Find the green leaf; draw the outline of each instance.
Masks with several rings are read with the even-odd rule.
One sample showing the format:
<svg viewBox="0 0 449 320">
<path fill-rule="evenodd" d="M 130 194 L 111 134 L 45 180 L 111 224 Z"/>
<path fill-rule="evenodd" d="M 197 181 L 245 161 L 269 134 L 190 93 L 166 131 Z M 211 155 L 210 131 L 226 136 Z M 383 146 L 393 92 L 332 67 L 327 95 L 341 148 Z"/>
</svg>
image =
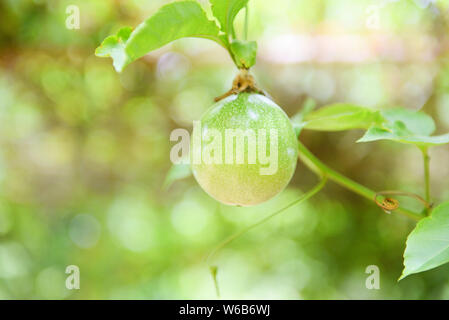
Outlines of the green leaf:
<svg viewBox="0 0 449 320">
<path fill-rule="evenodd" d="M 248 69 L 253 66 L 256 62 L 257 48 L 257 42 L 253 41 L 247 42 L 246 41 L 234 40 L 230 46 L 231 51 L 234 55 L 235 61 L 238 67 Z"/>
<path fill-rule="evenodd" d="M 356 142 L 368 142 L 380 140 L 390 140 L 402 143 L 415 145 L 419 147 L 426 147 L 440 145 L 449 143 L 449 133 L 447 134 L 436 136 L 430 136 L 435 130 L 435 124 L 432 118 L 423 112 L 417 112 L 401 108 L 382 111 L 382 114 L 386 121 L 380 125 L 376 124 L 367 130 L 363 137 Z"/>
<path fill-rule="evenodd" d="M 236 17 L 240 10 L 244 8 L 247 4 L 249 0 L 210 0 L 212 7 L 212 12 L 219 22 L 221 27 L 221 30 L 228 35 L 230 35 L 235 39 L 234 22 Z"/>
<path fill-rule="evenodd" d="M 120 73 L 127 65 L 151 51 L 159 48 L 175 40 L 185 37 L 194 37 L 210 39 L 215 41 L 221 45 L 226 46 L 223 37 L 219 35 L 219 29 L 215 22 L 208 19 L 205 12 L 197 2 L 193 1 L 182 1 L 169 4 L 162 7 L 151 17 L 142 23 L 133 31 L 128 27 L 120 29 L 117 34 L 107 37 L 96 51 L 96 55 L 102 57 L 112 57 L 115 69 Z"/>
<path fill-rule="evenodd" d="M 395 108 L 382 111 L 383 116 L 389 123 L 402 122 L 409 131 L 416 135 L 420 135 L 427 136 L 431 135 L 435 130 L 435 124 L 432 118 L 428 115 L 421 111 L 414 111 L 403 108 Z"/>
<path fill-rule="evenodd" d="M 190 164 L 176 164 L 171 167 L 167 174 L 163 184 L 163 189 L 168 189 L 173 183 L 177 181 L 191 176 L 192 174 Z"/>
<path fill-rule="evenodd" d="M 125 52 L 125 45 L 130 36 L 132 32 L 132 27 L 124 27 L 119 30 L 116 35 L 113 35 L 106 38 L 100 46 L 96 49 L 95 54 L 100 57 L 111 57 L 113 60 L 113 66 L 117 71 L 121 71 L 124 66 L 131 62 L 128 56 Z"/>
<path fill-rule="evenodd" d="M 404 269 L 399 281 L 411 274 L 422 272 L 439 266 L 445 263 L 449 262 L 449 201 L 440 205 L 433 210 L 431 216 L 425 218 L 419 221 L 415 228 L 408 237 L 407 242 L 406 249 L 404 253 Z"/>
<path fill-rule="evenodd" d="M 397 129 L 398 123 L 396 123 L 391 129 L 381 128 L 375 126 L 367 130 L 363 137 L 356 142 L 368 142 L 382 140 L 390 140 L 402 143 L 415 145 L 419 147 L 427 147 L 441 145 L 449 143 L 449 133 L 443 135 L 435 136 L 419 136 L 411 134 L 407 134 L 406 131 L 401 131 Z"/>
<path fill-rule="evenodd" d="M 338 103 L 321 108 L 314 112 L 310 113 L 305 117 L 304 128 L 306 129 L 324 131 L 338 131 L 354 129 L 367 129 L 372 125 L 376 123 L 382 123 L 383 119 L 379 111 L 378 111 L 363 107 L 349 104 Z"/>
</svg>

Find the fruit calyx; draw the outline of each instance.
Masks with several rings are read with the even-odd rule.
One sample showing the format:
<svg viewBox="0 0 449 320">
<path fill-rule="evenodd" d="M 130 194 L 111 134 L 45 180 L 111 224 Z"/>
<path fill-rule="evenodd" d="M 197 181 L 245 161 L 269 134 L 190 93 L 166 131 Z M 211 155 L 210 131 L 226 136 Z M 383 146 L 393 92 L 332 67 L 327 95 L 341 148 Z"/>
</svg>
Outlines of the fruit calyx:
<svg viewBox="0 0 449 320">
<path fill-rule="evenodd" d="M 238 94 L 242 92 L 252 92 L 261 94 L 266 95 L 264 91 L 259 89 L 256 87 L 254 78 L 247 69 L 240 69 L 240 71 L 237 75 L 233 81 L 232 87 L 229 91 L 222 95 L 213 99 L 217 102 L 233 94 Z"/>
</svg>

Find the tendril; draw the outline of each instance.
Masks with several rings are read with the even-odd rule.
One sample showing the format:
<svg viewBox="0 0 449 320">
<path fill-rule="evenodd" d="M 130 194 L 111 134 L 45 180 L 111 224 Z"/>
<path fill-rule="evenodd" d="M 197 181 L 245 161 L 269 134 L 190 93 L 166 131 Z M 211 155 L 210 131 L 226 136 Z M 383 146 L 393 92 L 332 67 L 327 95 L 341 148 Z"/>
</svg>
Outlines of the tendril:
<svg viewBox="0 0 449 320">
<path fill-rule="evenodd" d="M 313 196 L 320 191 L 325 185 L 327 181 L 327 178 L 324 174 L 321 181 L 313 188 L 299 197 L 299 198 L 295 200 L 289 204 L 257 222 L 247 227 L 226 239 L 213 249 L 206 259 L 206 262 L 209 267 L 214 283 L 216 291 L 218 297 L 220 297 L 218 284 L 217 277 L 218 267 L 210 264 L 210 262 L 217 252 L 224 248 L 227 245 L 247 232 L 260 225 L 266 222 L 275 216 L 281 213 L 291 207 L 302 202 L 307 200 Z"/>
<path fill-rule="evenodd" d="M 415 199 L 421 202 L 427 209 L 431 209 L 432 205 L 419 195 L 412 193 L 400 191 L 394 191 L 387 190 L 389 191 L 385 191 L 377 192 L 374 197 L 374 200 L 377 206 L 384 210 L 385 212 L 389 214 L 400 207 L 400 204 L 398 200 L 387 196 L 393 195 L 410 197 Z M 379 196 L 385 197 L 380 201 L 378 200 Z"/>
</svg>

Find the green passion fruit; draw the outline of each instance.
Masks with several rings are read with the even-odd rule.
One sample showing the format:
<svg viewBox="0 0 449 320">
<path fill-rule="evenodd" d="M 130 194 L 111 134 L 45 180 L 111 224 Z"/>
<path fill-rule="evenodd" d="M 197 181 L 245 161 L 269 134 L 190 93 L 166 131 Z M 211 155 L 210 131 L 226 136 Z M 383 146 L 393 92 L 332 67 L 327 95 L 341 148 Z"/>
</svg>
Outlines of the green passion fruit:
<svg viewBox="0 0 449 320">
<path fill-rule="evenodd" d="M 295 171 L 298 154 L 298 148 L 296 136 L 289 118 L 281 108 L 268 98 L 260 94 L 243 92 L 228 97 L 218 102 L 210 108 L 194 126 L 191 142 L 191 164 L 194 177 L 202 188 L 211 196 L 222 203 L 230 205 L 249 206 L 260 204 L 274 197 L 286 187 Z"/>
</svg>

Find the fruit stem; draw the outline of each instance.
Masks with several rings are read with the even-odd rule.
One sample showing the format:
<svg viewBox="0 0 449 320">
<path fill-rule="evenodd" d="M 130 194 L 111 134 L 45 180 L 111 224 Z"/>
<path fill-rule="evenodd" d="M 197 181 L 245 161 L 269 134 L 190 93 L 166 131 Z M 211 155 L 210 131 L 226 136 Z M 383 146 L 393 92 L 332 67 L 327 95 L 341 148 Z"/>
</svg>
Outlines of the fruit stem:
<svg viewBox="0 0 449 320">
<path fill-rule="evenodd" d="M 229 91 L 222 95 L 213 99 L 217 102 L 229 96 L 234 94 L 238 94 L 242 92 L 253 92 L 265 95 L 265 93 L 261 90 L 256 87 L 254 78 L 247 69 L 239 69 L 239 72 L 233 81 L 232 87 Z"/>
<path fill-rule="evenodd" d="M 316 157 L 299 141 L 298 142 L 299 156 L 306 166 L 320 176 L 326 175 L 329 179 L 357 194 L 372 201 L 374 201 L 378 198 L 378 194 L 374 191 L 358 183 L 335 171 L 327 166 Z M 400 207 L 393 211 L 404 215 L 414 220 L 418 221 L 424 217 L 420 214 Z"/>
</svg>

